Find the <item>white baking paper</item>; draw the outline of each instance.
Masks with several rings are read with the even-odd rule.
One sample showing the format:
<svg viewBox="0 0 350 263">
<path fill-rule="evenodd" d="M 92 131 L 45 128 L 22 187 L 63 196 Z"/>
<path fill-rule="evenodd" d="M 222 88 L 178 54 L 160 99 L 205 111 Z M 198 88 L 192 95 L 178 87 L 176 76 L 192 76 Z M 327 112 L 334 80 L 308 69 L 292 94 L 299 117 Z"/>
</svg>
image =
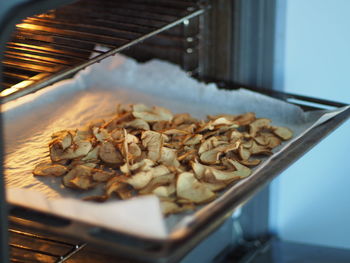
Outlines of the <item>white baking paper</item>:
<svg viewBox="0 0 350 263">
<path fill-rule="evenodd" d="M 118 103 L 142 103 L 167 107 L 175 113 L 188 112 L 199 118 L 205 118 L 207 114 L 255 112 L 258 117 L 267 117 L 273 119 L 273 124 L 287 126 L 293 130 L 295 135 L 294 139 L 276 149 L 275 154 L 313 127 L 340 113 L 344 108 L 333 111 L 321 111 L 305 113 L 297 106 L 246 90 L 228 91 L 218 90 L 214 84 L 205 85 L 191 78 L 177 66 L 158 60 L 154 60 L 140 65 L 132 59 L 117 55 L 85 69 L 71 79 L 60 82 L 43 90 L 8 103 L 3 106 L 5 142 L 5 172 L 7 188 L 7 197 L 10 202 L 18 204 L 116 230 L 152 238 L 164 238 L 175 229 L 184 227 L 195 218 L 192 213 L 171 216 L 164 220 L 160 212 L 158 199 L 154 197 L 139 197 L 126 201 L 111 200 L 102 204 L 97 204 L 81 201 L 82 197 L 102 193 L 102 189 L 85 192 L 76 191 L 62 187 L 60 178 L 48 178 L 34 177 L 31 172 L 34 166 L 48 156 L 48 143 L 52 133 L 59 130 L 79 127 L 92 120 L 109 116 L 113 114 Z M 247 182 L 248 178 L 234 185 L 234 189 Z M 219 200 L 200 209 L 206 211 Z M 227 190 L 220 198 L 230 194 L 231 190 Z M 269 165 L 268 157 L 262 165 Z M 252 176 L 259 171 L 257 167 Z"/>
</svg>

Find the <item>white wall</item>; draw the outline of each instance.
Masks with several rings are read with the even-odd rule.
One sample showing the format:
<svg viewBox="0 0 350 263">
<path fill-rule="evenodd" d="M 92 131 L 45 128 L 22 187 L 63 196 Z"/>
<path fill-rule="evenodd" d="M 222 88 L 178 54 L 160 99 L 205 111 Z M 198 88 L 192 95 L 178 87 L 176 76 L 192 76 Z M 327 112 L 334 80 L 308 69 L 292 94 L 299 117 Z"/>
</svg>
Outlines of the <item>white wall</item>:
<svg viewBox="0 0 350 263">
<path fill-rule="evenodd" d="M 350 249 L 350 120 L 303 157 L 276 180 L 272 183 L 271 212 L 273 230 L 277 231 L 281 238 L 292 241 L 309 243 Z M 285 91 L 350 103 L 350 0 L 280 0 L 285 2 L 285 10 L 279 10 L 286 15 L 284 41 L 278 40 L 277 44 L 283 45 L 284 52 L 283 67 L 276 70 L 278 79 L 282 80 L 282 85 Z"/>
</svg>

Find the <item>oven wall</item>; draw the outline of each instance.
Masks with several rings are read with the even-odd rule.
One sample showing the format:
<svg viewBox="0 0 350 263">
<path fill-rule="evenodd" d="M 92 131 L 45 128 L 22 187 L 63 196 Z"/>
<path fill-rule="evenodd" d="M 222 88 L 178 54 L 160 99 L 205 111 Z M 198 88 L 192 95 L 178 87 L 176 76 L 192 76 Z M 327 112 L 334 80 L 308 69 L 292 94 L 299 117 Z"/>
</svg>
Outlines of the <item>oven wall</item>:
<svg viewBox="0 0 350 263">
<path fill-rule="evenodd" d="M 350 122 L 348 121 L 302 158 L 272 183 L 271 206 L 271 227 L 283 239 L 293 241 L 350 249 L 350 212 L 349 207 L 350 193 L 349 189 L 350 181 L 350 169 L 349 146 Z M 349 77 L 350 73 L 350 52 L 349 48 L 350 38 L 350 0 L 279 0 L 280 4 L 278 12 L 286 16 L 280 16 L 281 24 L 285 23 L 284 38 L 280 33 L 277 38 L 279 50 L 284 50 L 284 56 L 280 56 L 279 61 L 283 61 L 281 70 L 276 73 L 276 78 L 283 87 L 285 91 L 294 93 L 350 103 Z"/>
</svg>

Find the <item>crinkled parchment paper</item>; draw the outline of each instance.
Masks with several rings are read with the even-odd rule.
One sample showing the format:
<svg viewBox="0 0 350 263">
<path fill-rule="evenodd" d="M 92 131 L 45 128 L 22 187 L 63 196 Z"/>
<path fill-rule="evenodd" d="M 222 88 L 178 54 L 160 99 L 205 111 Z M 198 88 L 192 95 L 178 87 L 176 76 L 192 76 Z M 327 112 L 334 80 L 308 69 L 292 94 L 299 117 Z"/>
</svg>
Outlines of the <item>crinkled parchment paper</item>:
<svg viewBox="0 0 350 263">
<path fill-rule="evenodd" d="M 329 119 L 344 109 L 331 112 L 321 111 L 305 114 L 299 107 L 246 90 L 228 91 L 218 90 L 214 84 L 205 85 L 191 78 L 177 66 L 157 60 L 140 64 L 131 59 L 118 55 L 86 68 L 72 79 L 65 80 L 43 90 L 8 103 L 3 106 L 5 141 L 5 173 L 7 188 L 7 197 L 10 202 L 113 229 L 152 238 L 165 238 L 173 229 L 186 225 L 189 221 L 194 220 L 193 213 L 171 216 L 164 220 L 159 209 L 158 199 L 152 196 L 140 197 L 126 201 L 111 200 L 105 203 L 99 204 L 82 201 L 82 197 L 100 193 L 102 189 L 82 192 L 62 187 L 60 178 L 46 177 L 48 178 L 34 177 L 31 172 L 34 166 L 39 162 L 48 157 L 48 143 L 53 132 L 63 129 L 76 128 L 94 119 L 107 117 L 113 114 L 118 103 L 140 103 L 167 107 L 175 113 L 188 112 L 197 118 L 205 118 L 207 114 L 256 112 L 257 116 L 271 118 L 274 125 L 289 126 L 295 133 L 294 140 L 312 127 Z M 276 150 L 276 154 L 288 145 L 285 143 Z M 235 187 L 245 183 L 249 178 L 239 182 Z M 229 189 L 220 199 L 230 193 Z M 268 157 L 263 164 L 268 165 Z M 215 200 L 211 205 L 215 205 Z"/>
</svg>

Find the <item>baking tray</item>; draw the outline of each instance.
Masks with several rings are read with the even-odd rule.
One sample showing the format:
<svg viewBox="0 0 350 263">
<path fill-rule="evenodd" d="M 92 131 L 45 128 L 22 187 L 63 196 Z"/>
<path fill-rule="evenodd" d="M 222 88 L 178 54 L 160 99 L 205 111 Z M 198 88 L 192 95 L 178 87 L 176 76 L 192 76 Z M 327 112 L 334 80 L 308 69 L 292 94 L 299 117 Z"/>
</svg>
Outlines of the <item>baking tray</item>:
<svg viewBox="0 0 350 263">
<path fill-rule="evenodd" d="M 273 155 L 268 166 L 264 166 L 249 182 L 228 196 L 211 209 L 211 213 L 200 213 L 194 222 L 172 233 L 166 240 L 145 238 L 129 234 L 125 234 L 92 225 L 47 214 L 15 205 L 10 206 L 10 224 L 17 227 L 28 228 L 39 232 L 67 236 L 80 239 L 122 256 L 131 257 L 141 261 L 164 262 L 177 262 L 201 241 L 220 226 L 232 213 L 236 208 L 248 200 L 274 178 L 299 158 L 350 117 L 350 107 L 321 124 L 312 128 L 292 143 L 287 145 L 279 154 Z M 346 106 L 346 104 L 276 91 L 244 86 L 245 88 L 285 101 L 296 104 L 308 111 L 321 109 L 338 108 Z M 220 88 L 229 90 L 241 88 L 243 85 L 214 80 Z"/>
</svg>

